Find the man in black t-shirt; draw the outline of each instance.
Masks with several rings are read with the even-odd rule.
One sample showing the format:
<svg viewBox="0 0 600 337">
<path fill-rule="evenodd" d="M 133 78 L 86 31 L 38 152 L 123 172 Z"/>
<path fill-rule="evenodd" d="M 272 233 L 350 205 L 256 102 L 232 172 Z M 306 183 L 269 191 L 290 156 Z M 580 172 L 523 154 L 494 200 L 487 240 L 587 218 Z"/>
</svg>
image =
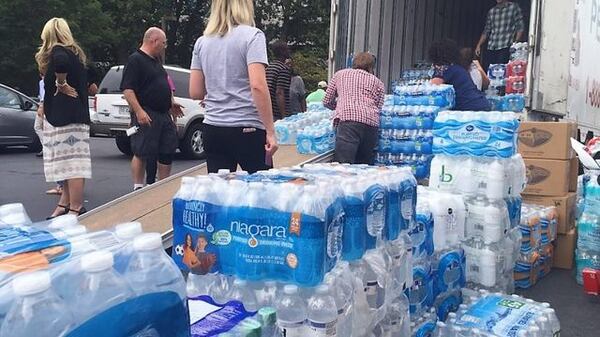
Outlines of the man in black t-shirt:
<svg viewBox="0 0 600 337">
<path fill-rule="evenodd" d="M 287 62 L 290 60 L 290 52 L 287 43 L 281 41 L 277 41 L 270 47 L 276 59 L 275 61 L 270 63 L 266 70 L 267 81 L 270 93 L 274 118 L 275 120 L 282 119 L 288 116 L 288 112 L 290 105 L 290 97 L 289 97 L 291 77 L 291 68 Z"/>
<path fill-rule="evenodd" d="M 166 47 L 167 43 L 165 34 L 160 28 L 152 27 L 147 30 L 144 36 L 143 43 L 139 50 L 130 55 L 124 70 L 121 87 L 132 112 L 132 124 L 138 128 L 136 133 L 131 136 L 131 145 L 133 154 L 132 165 L 132 172 L 135 190 L 144 187 L 144 172 L 145 160 L 158 158 L 158 164 L 159 179 L 163 179 L 169 176 L 174 153 L 178 146 L 178 141 L 175 124 L 171 115 L 178 117 L 184 116 L 180 105 L 175 102 L 167 78 L 167 74 L 162 65 L 160 58 Z"/>
</svg>

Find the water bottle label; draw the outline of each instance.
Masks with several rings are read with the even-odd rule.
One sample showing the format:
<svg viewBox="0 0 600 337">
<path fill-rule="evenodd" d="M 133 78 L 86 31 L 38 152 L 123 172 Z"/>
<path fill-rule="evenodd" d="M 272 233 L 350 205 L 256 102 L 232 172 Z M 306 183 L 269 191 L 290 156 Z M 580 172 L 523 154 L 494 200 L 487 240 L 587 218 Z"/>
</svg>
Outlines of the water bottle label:
<svg viewBox="0 0 600 337">
<path fill-rule="evenodd" d="M 308 324 L 312 337 L 335 337 L 337 333 L 336 331 L 337 319 L 333 321 L 325 323 L 316 322 L 309 320 Z"/>
<path fill-rule="evenodd" d="M 518 331 L 528 326 L 538 315 L 536 306 L 534 305 L 510 299 L 503 296 L 490 295 L 483 298 L 473 305 L 469 309 L 457 322 L 457 324 L 468 328 L 477 328 L 501 336 L 516 336 Z"/>
<path fill-rule="evenodd" d="M 371 282 L 367 282 L 367 284 L 364 288 L 364 293 L 365 291 L 366 296 L 373 296 L 377 295 L 378 286 L 378 282 L 376 281 L 369 281 Z"/>
<path fill-rule="evenodd" d="M 460 129 L 448 131 L 449 138 L 457 143 L 461 144 L 472 143 L 470 142 L 483 143 L 488 142 L 490 138 L 490 132 L 485 130 L 481 129 L 474 124 L 468 124 L 461 127 Z"/>
</svg>

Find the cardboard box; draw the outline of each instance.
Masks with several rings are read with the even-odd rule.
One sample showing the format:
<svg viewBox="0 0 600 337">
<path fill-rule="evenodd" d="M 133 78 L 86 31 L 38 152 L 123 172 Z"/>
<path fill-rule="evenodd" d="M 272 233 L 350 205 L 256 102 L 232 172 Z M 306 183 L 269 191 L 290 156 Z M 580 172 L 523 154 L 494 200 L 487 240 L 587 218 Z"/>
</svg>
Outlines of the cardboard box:
<svg viewBox="0 0 600 337">
<path fill-rule="evenodd" d="M 565 196 L 569 191 L 570 168 L 571 164 L 570 160 L 554 160 L 538 159 L 524 158 L 527 174 L 527 187 L 523 193 L 524 194 L 548 196 Z"/>
<path fill-rule="evenodd" d="M 569 192 L 577 192 L 578 185 L 579 167 L 579 159 L 576 154 L 571 160 L 570 169 L 569 188 Z"/>
<path fill-rule="evenodd" d="M 567 269 L 572 269 L 574 262 L 574 253 L 576 245 L 577 234 L 575 228 L 574 228 L 566 234 L 562 235 L 558 235 L 557 239 L 555 242 L 555 247 L 553 260 L 553 264 L 554 268 Z"/>
<path fill-rule="evenodd" d="M 518 149 L 523 157 L 563 160 L 571 159 L 574 155 L 574 151 L 571 147 L 570 142 L 571 137 L 575 138 L 577 133 L 577 124 L 572 122 L 521 122 L 518 134 Z"/>
<path fill-rule="evenodd" d="M 559 197 L 552 197 L 529 195 L 523 195 L 523 203 L 547 206 L 555 206 L 558 213 L 558 220 L 557 233 L 562 234 L 567 234 L 571 229 L 575 227 L 577 207 L 577 194 L 570 191 L 567 195 Z"/>
</svg>

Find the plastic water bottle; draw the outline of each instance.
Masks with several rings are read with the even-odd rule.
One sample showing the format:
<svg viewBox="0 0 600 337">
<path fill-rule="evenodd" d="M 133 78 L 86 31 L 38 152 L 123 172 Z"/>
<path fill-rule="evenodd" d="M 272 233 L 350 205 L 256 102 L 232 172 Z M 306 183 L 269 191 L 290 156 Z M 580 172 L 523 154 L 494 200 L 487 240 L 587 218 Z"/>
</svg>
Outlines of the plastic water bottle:
<svg viewBox="0 0 600 337">
<path fill-rule="evenodd" d="M 122 242 L 125 246 L 121 249 L 115 252 L 114 261 L 115 259 L 114 268 L 120 273 L 124 273 L 128 265 L 130 259 L 133 253 L 133 242 L 135 238 L 143 233 L 143 229 L 141 223 L 137 222 L 129 222 L 127 223 L 118 224 L 115 228 L 115 234 L 118 240 Z"/>
<path fill-rule="evenodd" d="M 547 308 L 542 311 L 549 321 L 549 324 L 551 328 L 552 334 L 553 337 L 560 337 L 561 332 L 561 328 L 560 323 L 557 317 L 555 310 L 551 308 Z"/>
<path fill-rule="evenodd" d="M 186 285 L 180 271 L 163 249 L 161 235 L 157 233 L 146 233 L 137 237 L 133 243 L 134 252 L 125 273 L 126 278 L 137 295 L 141 295 L 158 292 L 174 292 L 178 294 L 180 298 L 186 299 Z"/>
<path fill-rule="evenodd" d="M 75 322 L 73 316 L 64 302 L 55 294 L 51 288 L 51 281 L 50 274 L 45 271 L 29 273 L 20 275 L 13 280 L 12 285 L 13 291 L 17 299 L 7 314 L 3 324 L 0 329 L 0 337 L 13 337 L 17 336 L 22 337 L 51 336 L 59 337 L 66 336 L 69 331 L 74 327 Z"/>
<path fill-rule="evenodd" d="M 277 281 L 266 281 L 262 283 L 262 287 L 256 291 L 256 295 L 259 307 L 274 307 L 277 295 Z"/>
<path fill-rule="evenodd" d="M 309 335 L 316 337 L 333 337 L 337 336 L 337 332 L 336 328 L 338 315 L 336 308 L 335 299 L 330 294 L 330 288 L 326 285 L 321 285 L 316 288 L 315 293 L 308 301 L 308 317 Z"/>
<path fill-rule="evenodd" d="M 285 337 L 305 337 L 308 332 L 305 327 L 305 323 L 308 317 L 308 311 L 304 300 L 298 295 L 298 287 L 294 285 L 286 285 L 283 289 L 283 295 L 276 304 L 277 316 L 277 324 L 281 332 L 281 335 Z"/>
<path fill-rule="evenodd" d="M 257 314 L 257 318 L 261 325 L 261 337 L 280 337 L 279 334 L 276 323 L 277 321 L 277 317 L 275 308 L 271 307 L 264 307 L 259 310 Z"/>
<path fill-rule="evenodd" d="M 81 259 L 81 268 L 84 273 L 79 285 L 75 289 L 76 306 L 77 310 L 75 313 L 78 318 L 78 320 L 82 322 L 116 305 L 124 302 L 133 296 L 133 292 L 127 283 L 113 268 L 113 254 L 108 251 L 98 251 L 84 255 Z"/>
<path fill-rule="evenodd" d="M 19 203 L 12 203 L 10 204 L 5 204 L 0 206 L 0 227 L 9 225 L 13 226 L 18 225 L 24 225 L 31 224 L 31 220 L 27 213 L 23 204 Z"/>
<path fill-rule="evenodd" d="M 249 286 L 247 281 L 239 279 L 235 279 L 231 290 L 230 297 L 232 300 L 236 300 L 242 303 L 247 311 L 252 312 L 256 312 L 258 309 L 258 302 L 255 294 Z"/>
</svg>

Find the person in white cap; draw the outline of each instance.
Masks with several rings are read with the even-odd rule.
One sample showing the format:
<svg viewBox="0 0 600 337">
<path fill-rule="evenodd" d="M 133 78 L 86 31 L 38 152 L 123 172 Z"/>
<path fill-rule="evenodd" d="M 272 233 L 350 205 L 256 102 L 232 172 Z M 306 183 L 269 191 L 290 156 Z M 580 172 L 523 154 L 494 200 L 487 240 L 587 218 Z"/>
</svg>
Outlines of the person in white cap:
<svg viewBox="0 0 600 337">
<path fill-rule="evenodd" d="M 307 103 L 318 103 L 322 102 L 325 96 L 328 85 L 326 81 L 320 81 L 318 84 L 318 89 L 308 95 L 307 100 L 306 98 Z"/>
</svg>

